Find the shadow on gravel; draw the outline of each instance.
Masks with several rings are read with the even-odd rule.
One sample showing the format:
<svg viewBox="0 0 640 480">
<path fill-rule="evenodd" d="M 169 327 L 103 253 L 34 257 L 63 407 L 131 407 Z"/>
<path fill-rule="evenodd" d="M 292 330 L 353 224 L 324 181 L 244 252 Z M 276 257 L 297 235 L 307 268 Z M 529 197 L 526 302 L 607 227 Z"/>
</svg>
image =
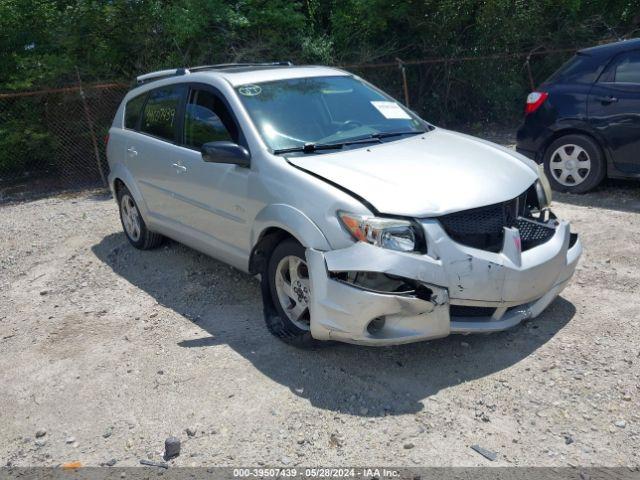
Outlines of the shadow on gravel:
<svg viewBox="0 0 640 480">
<path fill-rule="evenodd" d="M 207 349 L 226 343 L 268 378 L 289 388 L 294 394 L 307 399 L 314 407 L 365 417 L 414 413 L 424 409 L 423 401 L 440 390 L 495 373 L 513 366 L 543 345 L 570 321 L 575 314 L 574 305 L 560 297 L 539 318 L 506 332 L 480 336 L 452 336 L 434 341 L 387 348 L 360 347 L 351 345 L 330 343 L 312 350 L 301 350 L 285 344 L 270 335 L 264 326 L 259 286 L 256 279 L 173 241 L 158 250 L 143 252 L 133 249 L 122 234 L 111 234 L 92 247 L 93 252 L 118 275 L 155 298 L 160 303 L 189 319 L 203 329 L 203 338 L 175 341 L 182 347 Z M 497 388 L 511 388 L 507 385 L 496 382 Z M 505 374 L 498 379 L 509 382 L 509 375 Z"/>
<path fill-rule="evenodd" d="M 636 180 L 610 179 L 606 179 L 602 184 L 593 191 L 585 194 L 571 194 L 555 192 L 553 194 L 554 201 L 579 206 L 600 208 L 625 212 L 640 213 L 640 181 Z"/>
</svg>

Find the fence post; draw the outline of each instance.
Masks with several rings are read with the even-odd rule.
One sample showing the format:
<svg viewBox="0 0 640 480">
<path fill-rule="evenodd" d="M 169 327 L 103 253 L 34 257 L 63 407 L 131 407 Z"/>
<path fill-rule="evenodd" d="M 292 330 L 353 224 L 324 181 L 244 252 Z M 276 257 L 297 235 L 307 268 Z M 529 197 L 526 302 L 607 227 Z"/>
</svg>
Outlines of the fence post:
<svg viewBox="0 0 640 480">
<path fill-rule="evenodd" d="M 400 59 L 396 58 L 397 63 L 398 61 L 398 66 L 401 72 L 402 79 L 403 83 L 403 88 L 405 100 L 405 106 L 410 109 L 409 95 L 407 79 L 406 74 L 406 70 L 404 62 Z"/>
<path fill-rule="evenodd" d="M 528 54 L 526 58 L 525 65 L 527 69 L 528 77 L 531 91 L 535 90 L 535 86 L 530 63 L 531 53 Z"/>
<path fill-rule="evenodd" d="M 95 133 L 94 124 L 91 116 L 90 111 L 82 85 L 82 83 L 78 68 L 75 66 L 78 81 L 79 91 L 82 102 L 85 115 L 91 137 L 98 170 L 104 186 L 107 187 L 108 185 L 103 171 L 102 166 L 97 139 Z"/>
<path fill-rule="evenodd" d="M 533 76 L 530 63 L 531 57 L 538 54 L 543 48 L 542 46 L 538 46 L 529 51 L 526 57 L 525 65 L 527 69 L 527 72 L 531 91 L 534 91 L 536 87 Z"/>
</svg>

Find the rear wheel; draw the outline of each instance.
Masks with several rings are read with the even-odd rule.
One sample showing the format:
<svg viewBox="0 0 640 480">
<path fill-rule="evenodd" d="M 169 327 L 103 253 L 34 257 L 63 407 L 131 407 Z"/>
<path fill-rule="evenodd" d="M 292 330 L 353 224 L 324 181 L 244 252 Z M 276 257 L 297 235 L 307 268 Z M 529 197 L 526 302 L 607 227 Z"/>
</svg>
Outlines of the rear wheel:
<svg viewBox="0 0 640 480">
<path fill-rule="evenodd" d="M 267 271 L 270 292 L 278 315 L 267 318 L 267 327 L 272 334 L 285 341 L 300 346 L 310 346 L 314 344 L 310 331 L 310 325 L 311 321 L 309 307 L 311 296 L 310 282 L 304 247 L 291 238 L 279 244 L 274 250 L 270 259 Z"/>
<path fill-rule="evenodd" d="M 547 149 L 544 159 L 545 171 L 553 189 L 561 192 L 584 193 L 596 187 L 604 178 L 606 171 L 604 157 L 600 148 L 594 140 L 584 135 L 575 134 L 564 136 L 554 141 Z"/>
<path fill-rule="evenodd" d="M 122 226 L 126 236 L 130 243 L 135 247 L 143 250 L 155 248 L 161 243 L 163 239 L 162 235 L 149 231 L 141 215 L 133 196 L 125 186 L 121 186 L 118 190 L 118 202 Z"/>
</svg>

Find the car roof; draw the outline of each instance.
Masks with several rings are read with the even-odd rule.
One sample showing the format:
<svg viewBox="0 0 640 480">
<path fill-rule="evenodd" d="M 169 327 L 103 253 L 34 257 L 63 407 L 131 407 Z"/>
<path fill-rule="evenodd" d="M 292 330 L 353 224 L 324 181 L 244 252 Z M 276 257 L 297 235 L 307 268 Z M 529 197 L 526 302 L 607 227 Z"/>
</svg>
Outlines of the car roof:
<svg viewBox="0 0 640 480">
<path fill-rule="evenodd" d="M 640 49 L 640 37 L 635 39 L 625 40 L 587 48 L 579 50 L 578 53 L 583 54 L 600 57 L 604 56 L 608 56 L 622 52 L 635 49 Z"/>
<path fill-rule="evenodd" d="M 171 69 L 148 73 L 137 77 L 138 88 L 162 80 L 172 78 L 177 79 L 181 82 L 196 81 L 205 81 L 209 78 L 223 79 L 234 87 L 241 85 L 267 82 L 288 79 L 330 76 L 343 76 L 352 74 L 336 68 L 312 65 L 302 66 L 294 66 L 290 64 L 224 64 L 218 65 Z"/>
<path fill-rule="evenodd" d="M 268 66 L 246 67 L 233 67 L 222 70 L 206 70 L 202 72 L 220 76 L 234 86 L 252 83 L 260 83 L 279 80 L 300 78 L 326 76 L 349 75 L 347 72 L 334 68 L 323 66 L 312 66 Z"/>
</svg>

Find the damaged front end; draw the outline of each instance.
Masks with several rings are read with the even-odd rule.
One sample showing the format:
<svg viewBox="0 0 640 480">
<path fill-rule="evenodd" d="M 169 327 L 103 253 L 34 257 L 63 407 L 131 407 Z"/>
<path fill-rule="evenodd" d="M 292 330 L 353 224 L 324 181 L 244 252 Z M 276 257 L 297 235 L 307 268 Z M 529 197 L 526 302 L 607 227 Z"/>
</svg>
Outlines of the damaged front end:
<svg viewBox="0 0 640 480">
<path fill-rule="evenodd" d="M 391 345 L 443 337 L 451 333 L 477 333 L 503 330 L 540 314 L 563 289 L 573 274 L 582 249 L 578 236 L 571 233 L 567 222 L 557 220 L 549 210 L 540 207 L 535 196 L 536 192 L 530 189 L 516 199 L 499 204 L 417 221 L 420 248 L 408 251 L 380 247 L 372 242 L 360 241 L 347 248 L 325 252 L 312 249 L 306 251 L 313 296 L 310 306 L 312 336 L 317 339 L 372 345 Z"/>
</svg>

